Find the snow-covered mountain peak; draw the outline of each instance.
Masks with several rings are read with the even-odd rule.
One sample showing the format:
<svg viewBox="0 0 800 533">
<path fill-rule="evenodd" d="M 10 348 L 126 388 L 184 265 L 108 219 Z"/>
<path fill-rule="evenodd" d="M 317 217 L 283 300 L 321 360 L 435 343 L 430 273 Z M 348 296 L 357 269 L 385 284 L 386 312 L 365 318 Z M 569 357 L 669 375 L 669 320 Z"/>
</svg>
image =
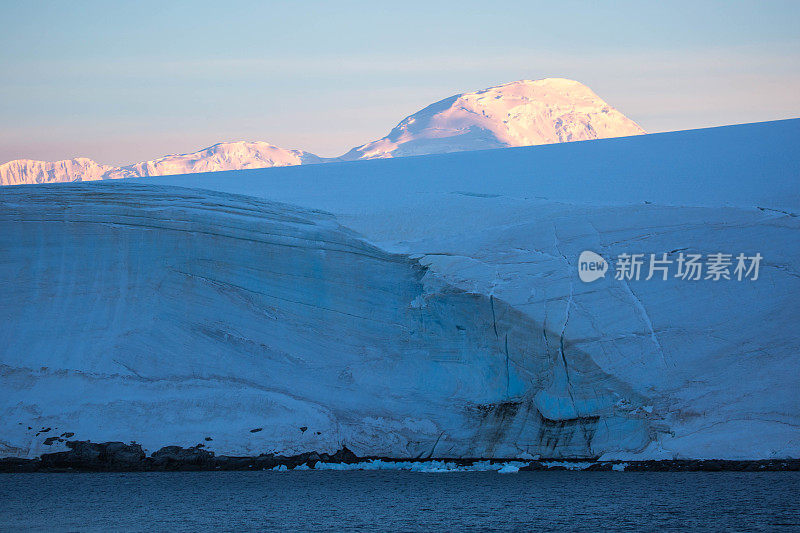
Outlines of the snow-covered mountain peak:
<svg viewBox="0 0 800 533">
<path fill-rule="evenodd" d="M 109 173 L 108 178 L 138 177 L 206 172 L 287 166 L 319 162 L 320 158 L 308 152 L 281 148 L 266 142 L 252 141 L 221 142 L 207 148 L 192 153 L 172 155 L 119 168 Z"/>
<path fill-rule="evenodd" d="M 439 101 L 404 119 L 386 137 L 353 149 L 343 159 L 367 159 L 519 146 L 546 144 L 643 134 L 644 130 L 604 101 L 586 86 L 576 81 L 562 78 L 549 78 L 538 80 L 520 80 L 478 91 L 458 95 Z"/>
</svg>

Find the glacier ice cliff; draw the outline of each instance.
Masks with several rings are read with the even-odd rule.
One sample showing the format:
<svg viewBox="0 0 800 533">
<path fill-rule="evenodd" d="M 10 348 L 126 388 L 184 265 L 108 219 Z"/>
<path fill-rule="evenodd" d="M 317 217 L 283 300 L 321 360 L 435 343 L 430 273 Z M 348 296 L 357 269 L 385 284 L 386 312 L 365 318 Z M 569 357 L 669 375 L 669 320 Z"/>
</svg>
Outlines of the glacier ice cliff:
<svg viewBox="0 0 800 533">
<path fill-rule="evenodd" d="M 78 184 L 13 188 L 2 194 L 2 277 L 4 281 L 2 382 L 5 453 L 37 449 L 36 437 L 25 428 L 48 426 L 96 440 L 134 438 L 149 448 L 169 443 L 195 444 L 210 435 L 214 447 L 238 454 L 257 454 L 266 448 L 286 452 L 337 449 L 344 443 L 360 455 L 506 457 L 527 454 L 586 455 L 622 440 L 637 448 L 649 441 L 648 421 L 635 411 L 644 399 L 604 371 L 578 350 L 572 350 L 568 372 L 545 346 L 559 335 L 495 297 L 466 291 L 442 281 L 418 260 L 382 251 L 336 223 L 329 215 L 242 196 L 172 187 L 119 184 L 102 188 Z"/>
<path fill-rule="evenodd" d="M 0 453 L 31 456 L 60 448 L 44 438 L 64 432 L 95 441 L 136 440 L 151 450 L 168 444 L 205 446 L 223 454 L 332 452 L 345 445 L 361 456 L 438 457 L 770 458 L 800 456 L 798 296 L 800 292 L 796 142 L 800 136 L 800 120 L 593 142 L 387 160 L 80 184 L 8 187 L 0 191 L 0 281 L 3 285 L 0 373 Z M 757 281 L 616 280 L 610 275 L 589 285 L 578 280 L 576 258 L 588 248 L 610 259 L 621 253 L 761 253 L 765 258 Z"/>
</svg>

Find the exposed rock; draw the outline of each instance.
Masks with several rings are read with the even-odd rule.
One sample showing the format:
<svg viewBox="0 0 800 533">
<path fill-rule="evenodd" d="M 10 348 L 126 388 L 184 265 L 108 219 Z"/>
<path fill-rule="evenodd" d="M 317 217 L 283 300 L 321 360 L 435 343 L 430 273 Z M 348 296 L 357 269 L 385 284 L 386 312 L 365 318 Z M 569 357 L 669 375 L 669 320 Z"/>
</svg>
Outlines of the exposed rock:
<svg viewBox="0 0 800 533">
<path fill-rule="evenodd" d="M 538 462 L 533 462 L 529 464 L 529 465 L 521 467 L 519 471 L 521 472 L 530 471 L 537 471 L 548 470 L 545 466 Z"/>
<path fill-rule="evenodd" d="M 606 462 L 599 462 L 593 464 L 584 470 L 589 471 L 611 471 L 614 463 Z"/>
<path fill-rule="evenodd" d="M 230 470 L 234 471 L 249 470 L 259 470 L 264 469 L 256 467 L 259 463 L 258 458 L 248 457 L 219 456 L 215 458 L 215 469 L 227 471 Z"/>
<path fill-rule="evenodd" d="M 71 450 L 41 455 L 41 468 L 64 469 L 77 469 L 97 471 L 110 470 L 143 470 L 145 455 L 140 445 L 134 443 L 129 445 L 120 442 L 92 443 L 88 441 L 67 441 L 66 446 Z"/>
<path fill-rule="evenodd" d="M 213 466 L 214 453 L 196 446 L 189 448 L 183 448 L 179 446 L 166 446 L 155 452 L 154 452 L 151 457 L 153 467 L 162 468 L 168 470 L 178 470 L 205 469 Z"/>
<path fill-rule="evenodd" d="M 0 458 L 0 473 L 34 472 L 39 470 L 41 467 L 41 461 L 38 459 L 26 459 L 11 457 L 4 458 Z"/>
<path fill-rule="evenodd" d="M 70 441 L 66 443 L 70 450 L 63 452 L 43 454 L 40 459 L 0 458 L 0 472 L 123 471 L 221 470 L 225 471 L 268 470 L 283 466 L 290 470 L 303 465 L 313 468 L 320 462 L 355 464 L 371 459 L 379 459 L 385 462 L 409 462 L 402 459 L 379 457 L 366 458 L 357 456 L 345 446 L 332 455 L 312 451 L 290 456 L 267 454 L 252 457 L 216 456 L 211 452 L 198 447 L 165 446 L 147 457 L 139 444 L 118 442 L 92 443 L 88 441 Z M 618 461 L 603 461 L 580 459 L 539 459 L 519 468 L 520 472 L 579 470 L 587 472 L 619 470 L 631 472 L 648 471 L 800 471 L 800 459 L 783 459 L 748 461 L 714 460 L 699 460 L 627 461 L 623 464 Z M 444 460 L 465 467 L 487 459 L 474 458 L 440 459 L 433 458 L 414 461 L 422 464 Z M 514 460 L 513 458 L 488 460 L 495 464 Z"/>
<path fill-rule="evenodd" d="M 323 459 L 331 462 L 350 463 L 354 463 L 360 461 L 359 457 L 345 446 L 344 446 L 331 456 L 327 456 L 327 454 L 322 454 L 327 457 L 327 459 Z"/>
<path fill-rule="evenodd" d="M 105 451 L 108 461 L 114 464 L 128 464 L 137 465 L 145 459 L 145 454 L 142 448 L 139 444 L 134 443 L 127 445 L 121 442 L 110 442 L 105 444 Z"/>
</svg>

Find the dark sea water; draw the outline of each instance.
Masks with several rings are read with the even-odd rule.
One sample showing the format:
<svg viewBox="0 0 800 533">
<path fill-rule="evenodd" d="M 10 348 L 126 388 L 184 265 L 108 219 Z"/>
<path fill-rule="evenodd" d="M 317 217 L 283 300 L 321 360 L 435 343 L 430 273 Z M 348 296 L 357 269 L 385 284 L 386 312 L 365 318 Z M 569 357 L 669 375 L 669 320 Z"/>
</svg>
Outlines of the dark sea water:
<svg viewBox="0 0 800 533">
<path fill-rule="evenodd" d="M 532 472 L 504 475 L 495 473 L 327 472 L 297 472 L 201 472 L 167 473 L 0 474 L 0 531 L 30 530 L 55 531 L 155 531 L 243 530 L 320 531 L 601 531 L 685 531 L 690 529 L 744 531 L 800 530 L 800 472 L 749 473 L 723 472 L 672 473 L 668 472 Z"/>
</svg>

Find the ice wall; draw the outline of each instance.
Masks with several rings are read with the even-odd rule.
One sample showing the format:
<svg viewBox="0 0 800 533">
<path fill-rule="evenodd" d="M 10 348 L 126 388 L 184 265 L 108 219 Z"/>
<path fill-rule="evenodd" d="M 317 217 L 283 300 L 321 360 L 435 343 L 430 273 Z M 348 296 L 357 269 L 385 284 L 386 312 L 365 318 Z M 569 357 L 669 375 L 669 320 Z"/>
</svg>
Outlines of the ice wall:
<svg viewBox="0 0 800 533">
<path fill-rule="evenodd" d="M 264 452 L 334 451 L 345 444 L 358 454 L 397 457 L 443 456 L 486 457 L 596 455 L 610 449 L 642 449 L 651 439 L 646 418 L 637 411 L 646 399 L 603 371 L 580 350 L 571 349 L 568 369 L 562 354 L 547 349 L 560 335 L 494 296 L 467 291 L 447 283 L 414 258 L 383 251 L 337 223 L 330 215 L 243 196 L 171 187 L 133 185 L 121 182 L 102 187 L 89 184 L 13 187 L 0 192 L 0 274 L 4 297 L 0 318 L 3 346 L 0 371 L 3 454 L 34 455 L 59 448 L 59 444 L 44 445 L 45 438 L 68 432 L 76 439 L 138 441 L 151 450 L 168 444 L 191 445 L 201 443 L 219 453 L 253 455 Z"/>
</svg>

